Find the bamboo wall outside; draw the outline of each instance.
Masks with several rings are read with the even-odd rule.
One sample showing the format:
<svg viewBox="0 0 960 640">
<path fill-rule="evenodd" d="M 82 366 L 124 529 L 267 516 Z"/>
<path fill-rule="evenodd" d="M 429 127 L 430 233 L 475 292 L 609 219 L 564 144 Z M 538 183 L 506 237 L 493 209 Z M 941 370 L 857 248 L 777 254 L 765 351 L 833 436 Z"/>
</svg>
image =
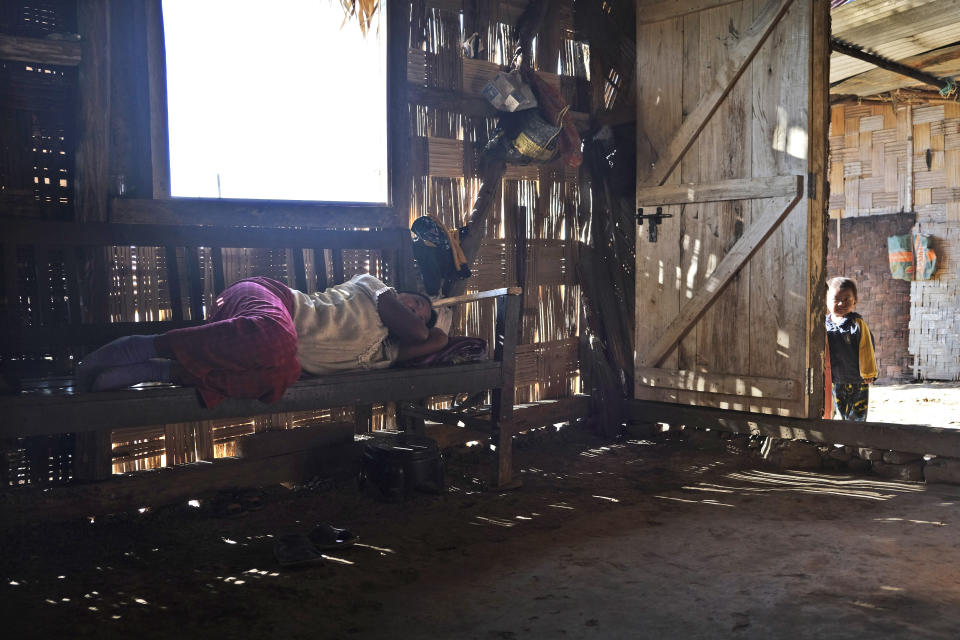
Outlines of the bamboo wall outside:
<svg viewBox="0 0 960 640">
<path fill-rule="evenodd" d="M 911 104 L 870 103 L 833 106 L 830 133 L 831 174 L 830 216 L 834 218 L 916 212 L 914 232 L 931 235 L 939 267 L 930 281 L 912 281 L 909 332 L 909 352 L 914 358 L 914 377 L 935 380 L 960 380 L 960 281 L 955 260 L 960 251 L 960 102 L 945 102 L 940 104 Z"/>
</svg>

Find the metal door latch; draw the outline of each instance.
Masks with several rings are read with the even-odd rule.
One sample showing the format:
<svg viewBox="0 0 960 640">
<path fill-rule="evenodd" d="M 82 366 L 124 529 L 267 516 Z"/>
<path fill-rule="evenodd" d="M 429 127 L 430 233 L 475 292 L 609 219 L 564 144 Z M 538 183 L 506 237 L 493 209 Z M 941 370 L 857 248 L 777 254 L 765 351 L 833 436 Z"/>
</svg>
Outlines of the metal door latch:
<svg viewBox="0 0 960 640">
<path fill-rule="evenodd" d="M 657 242 L 658 238 L 658 227 L 664 219 L 673 217 L 673 214 L 663 214 L 663 207 L 657 206 L 655 214 L 643 214 L 643 208 L 637 208 L 636 218 L 638 226 L 642 226 L 644 219 L 649 220 L 648 230 L 649 242 Z"/>
</svg>

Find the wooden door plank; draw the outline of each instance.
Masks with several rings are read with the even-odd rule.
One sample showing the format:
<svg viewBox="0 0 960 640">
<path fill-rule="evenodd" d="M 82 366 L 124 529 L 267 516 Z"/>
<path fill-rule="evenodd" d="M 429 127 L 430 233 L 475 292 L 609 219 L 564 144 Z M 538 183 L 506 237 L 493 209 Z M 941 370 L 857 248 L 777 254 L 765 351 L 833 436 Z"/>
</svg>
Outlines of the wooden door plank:
<svg viewBox="0 0 960 640">
<path fill-rule="evenodd" d="M 645 367 L 636 369 L 635 373 L 639 384 L 651 387 L 691 391 L 700 393 L 719 394 L 757 398 L 796 399 L 799 386 L 798 381 L 779 377 L 765 377 L 730 374 L 706 373 L 687 370 L 676 370 Z"/>
<path fill-rule="evenodd" d="M 707 90 L 692 113 L 686 118 L 669 143 L 649 174 L 642 179 L 642 184 L 658 186 L 663 184 L 723 101 L 746 69 L 761 46 L 790 6 L 794 0 L 771 0 L 761 14 L 747 30 L 735 49 L 729 53 L 714 73 L 716 77 L 711 88 Z"/>
<path fill-rule="evenodd" d="M 637 147 L 638 151 L 637 168 L 638 185 L 645 170 L 644 165 L 650 165 L 656 157 L 644 154 L 663 147 L 682 123 L 683 97 L 687 88 L 684 77 L 675 71 L 684 67 L 684 20 L 675 19 L 637 26 Z M 648 228 L 637 228 L 636 247 L 634 349 L 641 353 L 653 344 L 660 329 L 679 313 L 681 296 L 678 275 L 682 265 L 676 245 L 665 242 L 650 243 L 646 239 Z M 668 206 L 665 211 L 675 217 L 664 220 L 659 229 L 660 236 L 674 238 L 679 236 L 683 222 L 682 209 L 676 206 Z M 634 386 L 637 396 L 656 400 L 647 390 Z M 678 368 L 674 358 L 670 365 Z"/>
<path fill-rule="evenodd" d="M 764 176 L 790 173 L 807 175 L 812 168 L 809 163 L 810 147 L 816 143 L 810 132 L 810 117 L 808 111 L 810 91 L 810 15 L 812 3 L 808 0 L 797 0 L 771 35 L 753 63 L 752 73 L 756 90 L 753 108 L 756 115 L 754 119 L 753 176 Z M 750 373 L 762 376 L 776 376 L 793 379 L 806 379 L 807 358 L 809 349 L 807 307 L 807 274 L 811 266 L 807 248 L 808 225 L 816 222 L 808 219 L 809 200 L 801 201 L 751 260 L 750 270 L 754 278 L 755 292 L 749 307 L 749 322 L 758 334 L 771 337 L 766 343 L 755 342 L 750 352 Z M 805 416 L 806 396 L 800 395 L 794 400 L 781 402 L 778 412 Z M 822 252 L 814 260 L 822 260 Z"/>
<path fill-rule="evenodd" d="M 701 68 L 705 63 L 701 41 L 701 24 L 708 21 L 708 13 L 698 12 L 689 14 L 683 18 L 684 28 L 683 57 L 683 85 L 682 108 L 684 114 L 691 113 L 699 102 L 704 91 L 711 86 L 712 79 L 702 73 Z M 683 285 L 689 286 L 689 277 L 697 272 L 700 256 L 697 249 L 698 237 L 703 229 L 703 204 L 686 204 L 678 208 L 682 214 L 679 231 L 682 251 L 680 263 L 681 273 L 688 275 Z M 687 183 L 703 183 L 700 155 L 705 142 L 699 139 L 694 141 L 680 162 L 680 178 Z M 680 341 L 677 350 L 677 369 L 695 369 L 699 366 L 697 351 L 700 330 L 699 325 Z M 696 395 L 688 391 L 673 392 L 660 389 L 654 394 L 645 394 L 656 400 L 656 394 L 676 393 L 675 401 L 682 403 L 695 403 Z"/>
<path fill-rule="evenodd" d="M 772 208 L 762 217 L 751 225 L 740 239 L 723 258 L 698 292 L 684 305 L 679 314 L 661 334 L 657 341 L 638 358 L 639 366 L 659 366 L 668 354 L 717 298 L 732 278 L 737 273 L 803 197 L 803 177 L 797 177 L 797 194 L 783 209 Z"/>
<path fill-rule="evenodd" d="M 737 274 L 704 312 L 692 336 L 695 356 L 683 363 L 681 368 L 748 374 L 750 344 L 756 340 L 753 334 L 742 330 L 742 324 L 730 320 L 741 317 L 752 293 L 749 270 L 743 269 Z M 704 182 L 750 177 L 752 81 L 745 73 L 735 84 L 698 137 L 699 178 Z M 698 204 L 698 225 L 687 232 L 694 241 L 689 247 L 695 267 L 685 273 L 686 302 L 706 285 L 717 265 L 750 225 L 753 202 L 728 200 Z M 700 84 L 708 90 L 713 86 L 714 68 L 722 64 L 736 40 L 727 45 L 731 33 L 743 33 L 755 20 L 752 10 L 752 0 L 700 14 L 699 52 L 702 59 L 698 67 Z M 704 401 L 704 394 L 690 392 L 696 404 Z"/>
<path fill-rule="evenodd" d="M 648 24 L 685 16 L 691 14 L 734 3 L 741 0 L 639 0 L 637 10 L 638 19 L 640 24 Z"/>
<path fill-rule="evenodd" d="M 687 182 L 680 184 L 637 188 L 637 207 L 652 207 L 664 205 L 711 202 L 792 196 L 796 190 L 797 178 L 794 174 L 768 177 L 732 179 L 700 184 Z"/>
</svg>

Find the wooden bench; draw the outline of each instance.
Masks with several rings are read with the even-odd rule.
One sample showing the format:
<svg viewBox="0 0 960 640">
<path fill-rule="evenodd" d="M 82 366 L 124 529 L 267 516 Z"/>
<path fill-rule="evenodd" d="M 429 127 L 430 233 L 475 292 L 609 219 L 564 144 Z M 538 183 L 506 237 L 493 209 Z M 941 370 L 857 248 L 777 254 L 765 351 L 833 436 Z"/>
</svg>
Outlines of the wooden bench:
<svg viewBox="0 0 960 640">
<path fill-rule="evenodd" d="M 73 393 L 69 369 L 82 353 L 123 335 L 155 333 L 201 323 L 203 288 L 198 248 L 213 247 L 210 257 L 214 291 L 222 290 L 226 283 L 220 248 L 250 248 L 293 249 L 293 278 L 298 288 L 309 289 L 302 248 L 314 251 L 313 274 L 319 284 L 327 282 L 325 251 L 333 252 L 334 281 L 343 281 L 342 250 L 375 249 L 395 265 L 404 229 L 361 231 L 195 227 L 128 224 L 47 222 L 4 220 L 3 271 L 6 328 L 0 341 L 0 351 L 6 364 L 18 364 L 18 354 L 34 354 L 34 362 L 23 363 L 24 388 L 17 393 L 0 396 L 0 439 L 66 433 L 78 434 L 77 468 L 93 464 L 99 471 L 74 474 L 81 479 L 101 479 L 109 475 L 111 429 L 199 421 L 375 403 L 417 401 L 438 395 L 492 391 L 492 407 L 486 429 L 496 447 L 495 485 L 502 486 L 511 482 L 511 433 L 500 428 L 511 416 L 514 396 L 515 350 L 521 311 L 520 288 L 505 288 L 444 299 L 444 306 L 496 298 L 496 341 L 491 360 L 458 365 L 391 369 L 302 378 L 288 389 L 281 401 L 270 406 L 254 400 L 228 399 L 213 409 L 203 408 L 194 389 L 169 386 L 156 386 L 98 393 Z M 80 308 L 85 268 L 102 247 L 162 247 L 167 257 L 166 277 L 172 311 L 170 320 L 142 322 L 81 322 L 81 317 L 97 309 Z M 64 308 L 58 317 L 45 317 L 46 302 L 62 295 Z M 440 412 L 431 417 L 456 424 L 462 420 L 456 412 Z M 51 271 L 63 278 L 64 292 L 51 291 Z M 186 262 L 186 301 L 177 263 Z M 33 264 L 34 277 L 24 278 L 24 264 Z M 415 426 L 422 416 L 410 414 L 403 421 Z M 36 377 L 38 363 L 50 365 Z"/>
</svg>

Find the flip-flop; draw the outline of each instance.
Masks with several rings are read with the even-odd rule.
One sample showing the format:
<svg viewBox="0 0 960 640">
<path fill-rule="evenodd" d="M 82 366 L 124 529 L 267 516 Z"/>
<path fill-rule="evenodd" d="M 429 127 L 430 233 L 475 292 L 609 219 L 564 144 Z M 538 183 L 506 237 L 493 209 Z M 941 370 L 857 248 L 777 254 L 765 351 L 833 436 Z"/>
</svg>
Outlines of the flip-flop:
<svg viewBox="0 0 960 640">
<path fill-rule="evenodd" d="M 263 508 L 264 504 L 263 503 L 262 494 L 259 490 L 251 489 L 238 493 L 236 496 L 244 511 L 257 511 Z"/>
<path fill-rule="evenodd" d="M 318 563 L 323 561 L 323 557 L 306 535 L 300 534 L 289 534 L 278 537 L 274 544 L 274 555 L 281 566 L 299 566 Z"/>
<path fill-rule="evenodd" d="M 328 524 L 321 524 L 314 527 L 310 532 L 307 537 L 317 551 L 330 550 L 352 546 L 358 541 L 358 537 L 349 530 L 335 527 Z"/>
</svg>

